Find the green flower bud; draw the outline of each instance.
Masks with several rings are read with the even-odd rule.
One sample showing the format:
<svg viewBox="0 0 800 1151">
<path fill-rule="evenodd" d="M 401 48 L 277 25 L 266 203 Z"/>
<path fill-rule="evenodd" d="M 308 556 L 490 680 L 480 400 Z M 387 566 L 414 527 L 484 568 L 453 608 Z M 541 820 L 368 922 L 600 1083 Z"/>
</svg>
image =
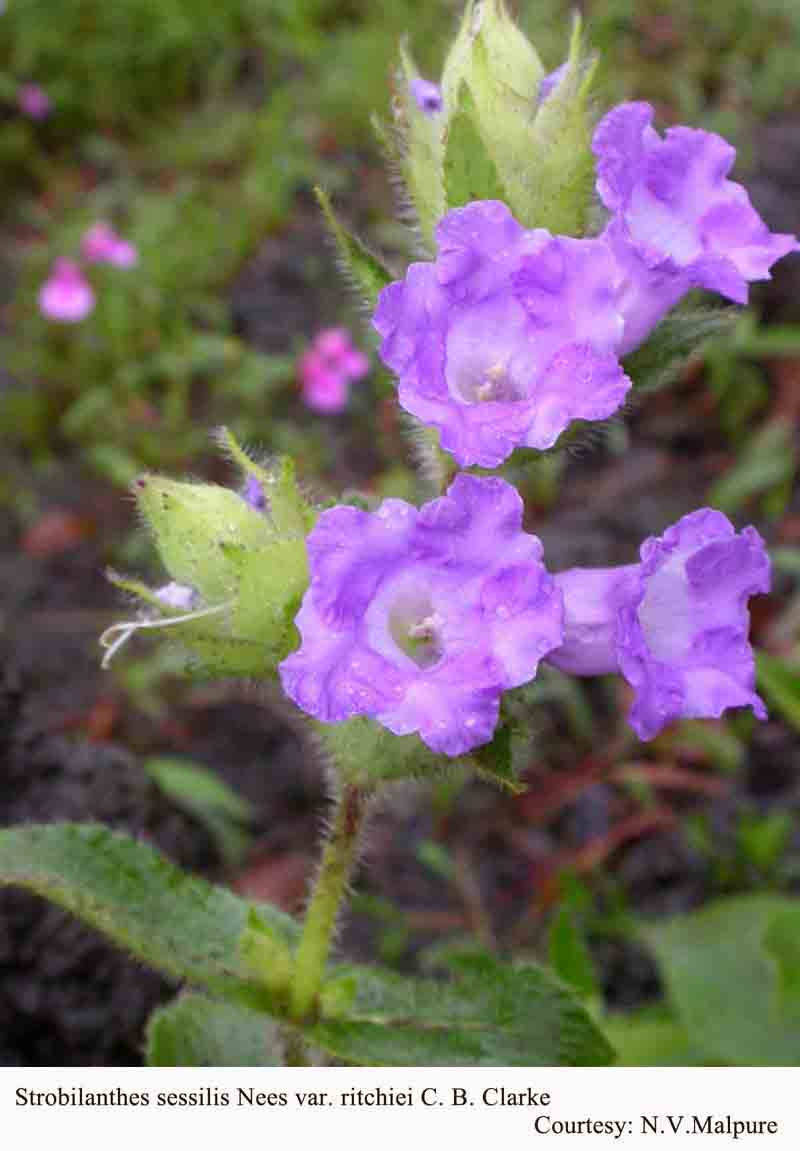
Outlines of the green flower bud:
<svg viewBox="0 0 800 1151">
<path fill-rule="evenodd" d="M 544 227 L 557 234 L 582 235 L 586 230 L 593 186 L 592 121 L 589 94 L 593 69 L 583 56 L 580 23 L 576 19 L 568 60 L 555 88 L 542 100 L 544 69 L 535 49 L 512 19 L 503 0 L 469 0 L 457 37 L 447 57 L 441 82 L 443 110 L 439 116 L 429 116 L 416 107 L 409 88 L 417 73 L 408 54 L 404 52 L 400 104 L 405 140 L 401 165 L 426 238 L 431 244 L 436 222 L 445 212 L 475 199 L 503 199 L 524 227 Z"/>
<path fill-rule="evenodd" d="M 436 224 L 446 210 L 443 174 L 444 116 L 428 116 L 414 100 L 412 84 L 419 74 L 405 42 L 401 47 L 395 106 L 395 119 L 399 138 L 396 149 L 397 161 L 416 212 L 423 240 L 432 251 L 434 245 L 433 238 Z"/>
<path fill-rule="evenodd" d="M 305 539 L 316 515 L 298 489 L 291 460 L 282 460 L 273 469 L 261 467 L 248 458 L 227 431 L 220 436 L 227 451 L 244 472 L 247 481 L 243 495 L 214 485 L 181 483 L 150 475 L 136 481 L 135 492 L 141 513 L 154 535 L 159 555 L 177 590 L 189 596 L 185 604 L 134 581 L 111 575 L 113 582 L 146 605 L 146 617 L 112 626 L 100 640 L 106 649 L 104 667 L 133 633 L 149 629 L 181 642 L 206 675 L 275 678 L 277 665 L 299 642 L 293 621 L 309 581 Z"/>
<path fill-rule="evenodd" d="M 236 492 L 215 485 L 182 483 L 149 474 L 135 481 L 134 491 L 141 514 L 153 532 L 160 557 L 171 579 L 194 588 L 206 603 L 212 605 L 225 601 L 235 593 L 239 574 L 230 549 L 254 551 L 270 544 L 274 534 L 268 521 L 245 502 Z"/>
</svg>

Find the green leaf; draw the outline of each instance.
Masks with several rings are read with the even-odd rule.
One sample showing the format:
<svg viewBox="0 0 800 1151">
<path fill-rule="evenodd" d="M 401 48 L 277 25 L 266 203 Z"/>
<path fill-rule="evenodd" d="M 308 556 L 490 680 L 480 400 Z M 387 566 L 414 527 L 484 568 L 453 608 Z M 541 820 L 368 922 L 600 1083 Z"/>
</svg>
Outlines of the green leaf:
<svg viewBox="0 0 800 1151">
<path fill-rule="evenodd" d="M 769 554 L 774 568 L 796 578 L 800 578 L 800 548 L 787 546 L 783 547 L 780 546 L 769 549 Z"/>
<path fill-rule="evenodd" d="M 226 864 L 232 868 L 242 861 L 248 849 L 251 837 L 245 827 L 253 818 L 253 807 L 234 792 L 211 770 L 190 761 L 167 757 L 155 757 L 144 761 L 144 768 L 165 795 L 197 818 L 210 832 Z"/>
<path fill-rule="evenodd" d="M 518 794 L 526 789 L 520 784 L 515 766 L 512 747 L 514 734 L 512 723 L 501 720 L 490 742 L 481 746 L 473 751 L 470 758 L 479 774 L 506 789 L 513 794 Z"/>
<path fill-rule="evenodd" d="M 128 452 L 116 445 L 96 443 L 86 446 L 84 459 L 99 473 L 105 476 L 121 488 L 128 488 L 141 469 L 141 463 Z"/>
<path fill-rule="evenodd" d="M 703 1058 L 690 1044 L 684 1029 L 665 1013 L 647 1009 L 643 1011 L 607 1016 L 602 1025 L 606 1036 L 615 1050 L 617 1056 L 616 1063 L 621 1066 L 703 1066 Z"/>
<path fill-rule="evenodd" d="M 765 937 L 765 946 L 778 965 L 781 1003 L 784 1011 L 796 1020 L 800 1019 L 800 905 L 795 904 L 775 916 L 768 928 Z"/>
<path fill-rule="evenodd" d="M 734 333 L 739 315 L 733 308 L 685 307 L 676 309 L 659 323 L 647 341 L 624 359 L 623 365 L 637 392 L 654 392 L 669 386 L 679 378 L 690 357 L 699 354 L 713 339 Z"/>
<path fill-rule="evenodd" d="M 342 985 L 340 1017 L 323 1018 L 306 1030 L 309 1040 L 345 1063 L 370 1066 L 502 1066 L 607 1065 L 612 1059 L 612 1051 L 584 1008 L 569 992 L 542 968 L 529 964 L 510 966 L 487 955 L 471 953 L 449 958 L 456 977 L 450 982 L 416 980 L 369 968 L 339 968 L 322 997 L 323 1006 L 336 1003 L 335 990 Z"/>
<path fill-rule="evenodd" d="M 703 721 L 687 720 L 676 725 L 671 734 L 671 742 L 679 750 L 699 751 L 711 761 L 715 768 L 726 774 L 735 774 L 744 764 L 747 750 L 744 742 L 727 723 L 712 725 Z"/>
<path fill-rule="evenodd" d="M 706 1055 L 708 1061 L 750 1066 L 796 1065 L 800 1060 L 800 1016 L 790 1016 L 785 1009 L 784 989 L 774 951 L 782 917 L 790 913 L 797 924 L 798 903 L 773 895 L 752 894 L 722 899 L 700 911 L 643 929 L 643 936 L 655 952 L 666 984 L 668 1001 L 694 1048 Z"/>
<path fill-rule="evenodd" d="M 267 998 L 250 977 L 239 951 L 240 938 L 247 925 L 251 905 L 228 891 L 186 874 L 149 846 L 100 825 L 56 824 L 0 830 L 0 884 L 24 887 L 61 905 L 143 962 L 177 980 L 183 979 L 225 994 L 241 995 L 265 1003 Z M 300 934 L 297 923 L 279 910 L 262 904 L 258 909 L 260 918 L 292 947 Z"/>
<path fill-rule="evenodd" d="M 170 1004 L 157 1010 L 148 1021 L 146 1044 L 146 1065 L 153 1067 L 243 1067 L 278 1066 L 282 1064 L 279 1039 L 275 1025 L 264 1015 L 228 1002 L 216 1001 L 195 992 L 182 995 Z"/>
<path fill-rule="evenodd" d="M 591 146 L 594 122 L 591 89 L 596 69 L 595 61 L 584 58 L 581 21 L 577 15 L 574 21 L 566 72 L 554 92 L 539 107 L 534 120 L 531 139 L 525 154 L 516 148 L 520 210 L 515 213 L 526 227 L 545 227 L 555 234 L 584 235 L 588 227 L 594 187 L 595 164 Z M 504 167 L 500 166 L 501 176 L 510 184 Z"/>
<path fill-rule="evenodd" d="M 297 646 L 298 638 L 293 622 L 308 584 L 308 568 L 305 540 L 278 540 L 267 549 L 244 556 L 234 618 L 234 632 L 264 646 L 262 659 L 271 670 Z"/>
<path fill-rule="evenodd" d="M 337 249 L 344 270 L 368 308 L 372 311 L 376 305 L 378 296 L 382 290 L 393 278 L 389 271 L 375 254 L 370 251 L 360 240 L 349 233 L 336 216 L 328 197 L 321 188 L 317 187 L 314 191 Z"/>
<path fill-rule="evenodd" d="M 756 654 L 757 682 L 759 689 L 765 696 L 769 704 L 777 710 L 796 730 L 800 731 L 800 669 L 779 658 L 770 655 L 760 650 Z"/>
<path fill-rule="evenodd" d="M 237 822 L 246 823 L 253 817 L 253 806 L 231 789 L 221 778 L 208 768 L 190 761 L 169 757 L 154 757 L 145 761 L 144 769 L 154 780 L 162 791 L 172 799 L 191 810 L 214 810 Z"/>
<path fill-rule="evenodd" d="M 268 504 L 268 513 L 277 533 L 283 537 L 304 538 L 314 525 L 318 514 L 302 496 L 296 478 L 294 463 L 290 457 L 284 455 L 263 480 Z"/>
<path fill-rule="evenodd" d="M 285 938 L 275 931 L 272 925 L 263 919 L 255 909 L 251 909 L 246 927 L 241 937 L 239 947 L 241 955 L 248 969 L 258 981 L 268 988 L 276 996 L 285 998 L 291 981 L 293 966 L 293 954 L 289 947 Z"/>
<path fill-rule="evenodd" d="M 764 876 L 774 872 L 786 850 L 794 832 L 795 819 L 793 814 L 785 810 L 777 810 L 767 813 L 741 812 L 736 830 L 736 846 L 743 859 Z"/>
<path fill-rule="evenodd" d="M 795 471 L 794 427 L 786 421 L 774 420 L 766 424 L 753 435 L 738 456 L 734 465 L 712 485 L 708 493 L 708 500 L 710 504 L 729 514 L 735 513 L 753 497 L 767 493 L 775 489 L 789 490 Z"/>
<path fill-rule="evenodd" d="M 572 989 L 583 999 L 591 999 L 598 995 L 598 987 L 591 956 L 584 938 L 577 925 L 573 909 L 567 905 L 562 905 L 557 911 L 549 932 L 549 958 L 554 971 L 565 984 Z"/>
<path fill-rule="evenodd" d="M 485 147 L 478 128 L 476 110 L 474 100 L 466 84 L 462 83 L 457 94 L 457 105 L 448 123 L 446 135 L 444 161 L 444 177 L 446 206 L 448 210 L 463 206 L 475 200 L 508 200 L 493 162 Z"/>
</svg>

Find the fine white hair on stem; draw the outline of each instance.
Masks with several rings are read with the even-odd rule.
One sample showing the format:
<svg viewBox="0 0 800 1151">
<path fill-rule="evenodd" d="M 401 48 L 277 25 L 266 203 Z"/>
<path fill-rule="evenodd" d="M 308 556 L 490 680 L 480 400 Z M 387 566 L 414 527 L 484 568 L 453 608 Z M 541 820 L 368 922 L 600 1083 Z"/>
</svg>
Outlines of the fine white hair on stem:
<svg viewBox="0 0 800 1151">
<path fill-rule="evenodd" d="M 233 606 L 233 600 L 223 604 L 168 618 L 133 621 L 124 621 L 113 625 L 104 631 L 98 640 L 105 653 L 100 665 L 104 670 L 108 669 L 114 656 L 127 642 L 134 633 L 141 630 L 156 630 L 216 615 L 228 610 Z"/>
</svg>

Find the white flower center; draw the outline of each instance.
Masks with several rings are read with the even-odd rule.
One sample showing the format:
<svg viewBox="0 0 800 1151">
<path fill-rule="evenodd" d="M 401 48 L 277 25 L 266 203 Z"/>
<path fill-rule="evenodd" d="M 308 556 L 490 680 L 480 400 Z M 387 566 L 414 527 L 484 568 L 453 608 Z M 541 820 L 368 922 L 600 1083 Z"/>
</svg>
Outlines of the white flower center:
<svg viewBox="0 0 800 1151">
<path fill-rule="evenodd" d="M 406 594 L 398 597 L 389 612 L 389 632 L 394 642 L 400 650 L 422 668 L 427 668 L 438 662 L 442 654 L 442 629 L 444 622 L 443 617 L 433 609 L 428 596 L 410 596 Z"/>
<path fill-rule="evenodd" d="M 692 614 L 692 607 L 685 567 L 687 555 L 675 554 L 649 579 L 645 595 L 638 609 L 638 618 L 650 651 L 657 660 L 668 663 L 680 663 L 689 653 L 695 630 Z"/>
</svg>

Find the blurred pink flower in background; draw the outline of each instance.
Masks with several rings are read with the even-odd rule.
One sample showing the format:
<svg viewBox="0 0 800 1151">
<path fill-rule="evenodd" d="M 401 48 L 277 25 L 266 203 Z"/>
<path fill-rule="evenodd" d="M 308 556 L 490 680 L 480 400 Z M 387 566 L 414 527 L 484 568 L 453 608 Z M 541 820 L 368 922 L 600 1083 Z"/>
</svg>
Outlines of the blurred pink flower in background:
<svg viewBox="0 0 800 1151">
<path fill-rule="evenodd" d="M 128 268 L 136 265 L 138 261 L 138 253 L 133 245 L 119 236 L 111 225 L 104 221 L 99 221 L 86 231 L 81 241 L 81 252 L 86 261 L 92 263 L 108 263 L 121 268 Z"/>
<path fill-rule="evenodd" d="M 337 412 L 344 409 L 348 401 L 350 384 L 366 376 L 369 370 L 368 356 L 354 346 L 349 332 L 342 328 L 321 330 L 301 357 L 299 363 L 299 373 L 304 401 L 308 407 L 320 412 Z"/>
<path fill-rule="evenodd" d="M 92 312 L 95 305 L 95 297 L 91 286 L 85 278 L 78 264 L 66 258 L 59 258 L 55 262 L 48 278 L 40 290 L 38 300 L 40 311 L 49 319 L 61 322 L 72 323 L 79 322 Z"/>
<path fill-rule="evenodd" d="M 47 94 L 39 85 L 28 83 L 20 86 L 17 92 L 17 103 L 20 111 L 32 119 L 37 120 L 45 119 L 51 111 L 51 101 Z"/>
</svg>

